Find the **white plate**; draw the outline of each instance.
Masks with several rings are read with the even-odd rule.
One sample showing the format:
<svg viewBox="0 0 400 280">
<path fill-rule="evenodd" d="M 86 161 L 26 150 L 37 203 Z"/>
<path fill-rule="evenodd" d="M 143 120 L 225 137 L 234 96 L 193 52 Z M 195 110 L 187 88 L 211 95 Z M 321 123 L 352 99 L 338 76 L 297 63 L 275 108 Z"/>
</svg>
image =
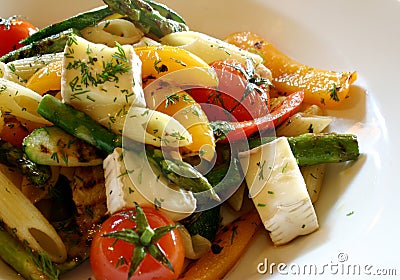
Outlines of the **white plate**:
<svg viewBox="0 0 400 280">
<path fill-rule="evenodd" d="M 336 117 L 332 129 L 342 133 L 350 132 L 358 135 L 362 154 L 358 162 L 331 166 L 316 208 L 320 223 L 320 231 L 296 240 L 289 245 L 274 248 L 264 233 L 258 235 L 246 253 L 225 279 L 285 279 L 300 278 L 333 279 L 341 277 L 363 279 L 368 276 L 373 279 L 379 274 L 400 273 L 398 261 L 400 228 L 398 221 L 400 188 L 397 178 L 399 171 L 399 148 L 394 145 L 400 142 L 398 129 L 400 96 L 398 90 L 400 55 L 400 1 L 390 0 L 375 1 L 371 0 L 335 1 L 307 0 L 303 1 L 289 0 L 229 0 L 204 0 L 200 1 L 166 0 L 168 4 L 186 18 L 191 28 L 222 38 L 231 32 L 249 30 L 259 33 L 293 58 L 312 66 L 335 70 L 357 70 L 359 77 L 345 106 L 330 112 Z M 68 4 L 52 0 L 2 0 L 0 16 L 19 14 L 26 16 L 30 21 L 40 26 L 102 4 L 102 1 L 87 1 L 69 0 Z M 62 279 L 88 279 L 90 272 L 88 266 L 83 265 Z M 0 279 L 15 279 L 15 274 L 3 265 L 0 268 Z M 381 279 L 394 279 L 387 276 Z"/>
</svg>

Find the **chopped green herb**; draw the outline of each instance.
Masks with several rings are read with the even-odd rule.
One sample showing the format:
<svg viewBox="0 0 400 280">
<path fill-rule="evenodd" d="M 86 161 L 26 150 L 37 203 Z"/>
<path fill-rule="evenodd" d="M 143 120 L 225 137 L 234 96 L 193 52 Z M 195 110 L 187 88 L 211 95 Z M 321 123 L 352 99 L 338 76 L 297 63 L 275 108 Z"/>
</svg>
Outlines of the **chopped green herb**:
<svg viewBox="0 0 400 280">
<path fill-rule="evenodd" d="M 332 87 L 333 88 L 329 90 L 330 95 L 330 99 L 334 101 L 339 102 L 339 99 L 337 91 L 338 89 L 336 83 L 334 83 Z"/>
<path fill-rule="evenodd" d="M 350 216 L 354 214 L 354 211 L 352 211 L 348 213 L 347 212 L 346 216 Z"/>
<path fill-rule="evenodd" d="M 232 227 L 232 233 L 231 240 L 231 244 L 233 244 L 235 236 L 238 234 L 238 230 L 237 232 L 238 226 L 236 225 Z"/>
<path fill-rule="evenodd" d="M 286 173 L 285 172 L 288 166 L 288 161 L 282 169 L 282 173 Z"/>
<path fill-rule="evenodd" d="M 47 254 L 43 252 L 38 253 L 40 254 L 34 254 L 31 250 L 27 250 L 32 254 L 32 260 L 34 263 L 38 268 L 40 270 L 48 277 L 53 280 L 55 280 L 59 279 L 60 271 L 59 269 L 54 266 L 53 262 L 52 262 Z"/>
<path fill-rule="evenodd" d="M 170 105 L 177 104 L 175 103 L 179 102 L 179 100 L 180 98 L 178 94 L 174 93 L 175 94 L 168 95 L 166 96 L 165 103 L 165 108 L 166 108 Z"/>
<path fill-rule="evenodd" d="M 258 176 L 259 180 L 264 180 L 264 167 L 266 162 L 265 159 L 262 163 L 260 162 L 257 163 L 258 168 L 259 166 L 259 171 Z"/>
</svg>

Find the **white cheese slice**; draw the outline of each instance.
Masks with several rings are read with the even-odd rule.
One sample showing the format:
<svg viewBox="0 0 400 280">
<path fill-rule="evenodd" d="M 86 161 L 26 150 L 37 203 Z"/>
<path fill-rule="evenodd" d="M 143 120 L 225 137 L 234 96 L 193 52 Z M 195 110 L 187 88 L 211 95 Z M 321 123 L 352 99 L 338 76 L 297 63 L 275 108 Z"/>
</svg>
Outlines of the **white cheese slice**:
<svg viewBox="0 0 400 280">
<path fill-rule="evenodd" d="M 272 240 L 275 245 L 281 245 L 289 242 L 298 236 L 308 234 L 318 229 L 318 220 L 307 190 L 305 183 L 295 158 L 292 153 L 286 137 L 281 137 L 273 141 L 246 152 L 240 153 L 239 156 L 249 190 L 256 208 Z"/>
<path fill-rule="evenodd" d="M 64 51 L 61 88 L 61 94 L 64 102 L 88 114 L 96 120 L 105 119 L 109 120 L 108 116 L 113 117 L 123 109 L 126 111 L 132 105 L 140 107 L 145 107 L 145 101 L 141 81 L 141 60 L 136 54 L 132 46 L 128 45 L 119 46 L 112 48 L 102 44 L 97 44 L 90 42 L 83 38 L 78 36 L 72 36 L 68 41 Z"/>
<path fill-rule="evenodd" d="M 105 181 L 108 211 L 112 214 L 123 209 L 135 207 L 135 202 L 141 205 L 155 205 L 170 218 L 174 221 L 180 220 L 188 216 L 196 210 L 196 200 L 191 192 L 186 191 L 179 188 L 173 189 L 167 185 L 160 173 L 150 167 L 144 154 L 134 152 L 134 151 L 123 150 L 117 147 L 104 161 L 103 165 L 105 176 Z"/>
<path fill-rule="evenodd" d="M 190 133 L 177 121 L 168 115 L 146 108 L 142 83 L 141 61 L 131 45 L 118 45 L 115 49 L 102 44 L 96 44 L 78 36 L 74 36 L 69 39 L 64 52 L 61 93 L 64 102 L 71 105 L 75 108 L 82 111 L 91 116 L 94 120 L 118 134 L 122 134 L 136 141 L 157 146 L 165 145 L 174 146 L 184 146 L 190 144 L 192 140 Z"/>
</svg>

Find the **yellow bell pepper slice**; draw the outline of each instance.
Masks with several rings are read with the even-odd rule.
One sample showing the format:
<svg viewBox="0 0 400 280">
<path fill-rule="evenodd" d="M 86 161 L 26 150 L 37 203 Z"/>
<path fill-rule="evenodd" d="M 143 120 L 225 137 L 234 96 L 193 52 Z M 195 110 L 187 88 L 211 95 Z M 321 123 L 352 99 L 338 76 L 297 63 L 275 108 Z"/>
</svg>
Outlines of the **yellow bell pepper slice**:
<svg viewBox="0 0 400 280">
<path fill-rule="evenodd" d="M 46 66 L 42 68 L 32 75 L 27 82 L 26 86 L 32 90 L 42 95 L 49 91 L 54 91 L 61 90 L 62 63 L 62 61 L 55 61 L 50 63 Z"/>
<path fill-rule="evenodd" d="M 278 93 L 287 94 L 303 90 L 305 95 L 304 100 L 305 102 L 323 106 L 327 108 L 331 108 L 340 104 L 349 96 L 349 90 L 350 86 L 357 78 L 357 72 L 340 72 L 317 69 L 298 62 L 283 53 L 270 43 L 263 38 L 256 34 L 251 32 L 238 32 L 230 35 L 224 40 L 246 50 L 260 54 L 264 59 L 264 65 L 271 70 L 273 78 L 273 83 Z"/>
<path fill-rule="evenodd" d="M 157 87 L 151 87 L 150 91 L 145 89 L 145 97 L 147 106 L 151 108 L 164 113 L 173 117 L 181 123 L 189 132 L 192 136 L 193 142 L 180 150 L 184 154 L 197 154 L 202 158 L 210 162 L 215 157 L 215 141 L 212 128 L 210 127 L 208 119 L 201 107 L 189 94 L 182 90 L 162 91 L 158 94 L 152 94 Z M 185 50 L 176 47 L 166 46 L 147 46 L 145 47 L 138 47 L 134 49 L 142 61 L 142 79 L 144 82 L 159 79 L 170 73 L 186 69 L 195 70 L 194 68 L 198 68 L 195 75 L 192 71 L 187 71 L 187 75 L 176 75 L 178 81 L 171 80 L 177 83 L 177 89 L 180 82 L 201 86 L 215 86 L 217 82 L 211 71 L 206 70 L 211 68 L 207 63 L 193 54 Z M 170 76 L 174 78 L 175 74 Z M 180 71 L 181 74 L 186 72 Z"/>
<path fill-rule="evenodd" d="M 192 143 L 188 145 L 181 147 L 181 152 L 184 154 L 189 154 L 198 153 L 200 157 L 208 161 L 212 161 L 215 155 L 215 142 L 212 130 L 208 123 L 208 119 L 201 107 L 189 94 L 184 91 L 174 93 L 166 97 L 166 101 L 158 106 L 156 110 L 171 116 L 182 124 L 192 136 Z"/>
<path fill-rule="evenodd" d="M 212 71 L 206 71 L 212 68 L 202 59 L 188 51 L 177 47 L 162 45 L 158 46 L 152 46 L 136 47 L 135 50 L 142 62 L 142 78 L 145 85 L 154 80 L 167 74 L 181 70 L 190 70 L 186 76 L 183 71 L 179 82 L 187 85 L 206 86 L 217 86 L 217 79 Z M 197 68 L 196 74 L 193 73 Z"/>
</svg>

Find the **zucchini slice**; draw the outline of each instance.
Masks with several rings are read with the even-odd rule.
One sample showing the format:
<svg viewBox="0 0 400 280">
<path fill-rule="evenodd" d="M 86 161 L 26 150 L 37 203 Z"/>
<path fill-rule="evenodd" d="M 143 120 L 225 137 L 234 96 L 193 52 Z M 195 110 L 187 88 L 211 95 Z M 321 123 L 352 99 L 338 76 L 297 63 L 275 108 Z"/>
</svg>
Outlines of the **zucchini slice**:
<svg viewBox="0 0 400 280">
<path fill-rule="evenodd" d="M 46 165 L 70 167 L 85 166 L 93 166 L 102 164 L 103 160 L 101 152 L 96 148 L 69 134 L 60 128 L 53 126 L 37 128 L 23 140 L 23 147 L 24 151 L 29 158 L 29 159 L 38 164 Z"/>
</svg>

